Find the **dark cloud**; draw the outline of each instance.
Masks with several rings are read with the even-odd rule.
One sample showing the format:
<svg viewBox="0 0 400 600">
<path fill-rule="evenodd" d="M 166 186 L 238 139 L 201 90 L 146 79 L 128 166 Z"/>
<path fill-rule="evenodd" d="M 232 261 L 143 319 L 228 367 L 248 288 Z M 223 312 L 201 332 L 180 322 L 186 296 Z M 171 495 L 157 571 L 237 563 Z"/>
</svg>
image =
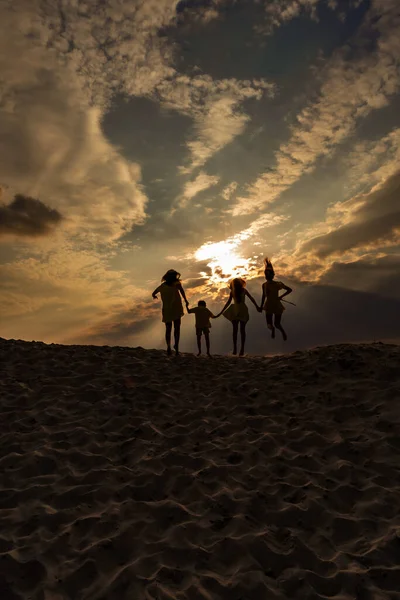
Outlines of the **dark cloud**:
<svg viewBox="0 0 400 600">
<path fill-rule="evenodd" d="M 355 290 L 369 292 L 377 293 L 382 296 L 400 299 L 400 253 L 379 258 L 358 260 L 350 263 L 334 263 L 319 281 L 324 285 L 333 285 Z"/>
<path fill-rule="evenodd" d="M 325 235 L 316 237 L 301 246 L 300 252 L 313 252 L 320 258 L 325 258 L 337 252 L 343 253 L 348 250 L 369 244 L 385 238 L 390 239 L 400 226 L 400 171 L 387 180 L 383 186 L 365 196 L 363 204 L 354 212 L 351 222 Z M 354 201 L 361 200 L 357 197 Z"/>
<path fill-rule="evenodd" d="M 188 279 L 184 284 L 185 289 L 195 289 L 202 286 L 207 283 L 208 280 L 205 278 L 197 278 L 195 279 Z"/>
<path fill-rule="evenodd" d="M 9 205 L 0 205 L 0 235 L 14 234 L 12 235 L 32 237 L 48 235 L 52 230 L 63 218 L 61 214 L 55 209 L 51 209 L 39 200 L 21 194 L 17 194 Z"/>
</svg>

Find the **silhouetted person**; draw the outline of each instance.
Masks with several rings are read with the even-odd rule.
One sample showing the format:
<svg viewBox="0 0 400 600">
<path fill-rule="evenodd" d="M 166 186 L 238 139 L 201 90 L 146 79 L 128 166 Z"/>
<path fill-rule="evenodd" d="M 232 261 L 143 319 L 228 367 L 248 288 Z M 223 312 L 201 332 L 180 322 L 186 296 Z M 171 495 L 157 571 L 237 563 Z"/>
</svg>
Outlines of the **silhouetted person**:
<svg viewBox="0 0 400 600">
<path fill-rule="evenodd" d="M 282 315 L 285 308 L 281 303 L 281 299 L 292 292 L 292 289 L 280 281 L 274 281 L 275 274 L 272 264 L 267 257 L 265 260 L 265 270 L 264 272 L 266 281 L 262 286 L 262 296 L 260 308 L 265 311 L 267 325 L 271 332 L 271 337 L 275 339 L 275 328 L 281 331 L 284 340 L 287 341 L 287 336 L 281 324 Z M 285 293 L 279 296 L 279 291 L 284 289 Z"/>
<path fill-rule="evenodd" d="M 197 341 L 198 351 L 197 357 L 201 355 L 201 341 L 203 332 L 206 344 L 207 355 L 210 356 L 210 339 L 209 335 L 211 326 L 210 318 L 216 318 L 213 314 L 207 307 L 205 300 L 200 300 L 197 307 L 191 308 L 192 309 L 187 308 L 188 313 L 195 314 L 195 324 Z"/>
<path fill-rule="evenodd" d="M 230 284 L 230 295 L 223 309 L 216 317 L 219 317 L 221 313 L 230 321 L 232 322 L 233 330 L 233 354 L 237 355 L 237 341 L 239 325 L 240 323 L 241 347 L 239 355 L 243 357 L 246 337 L 246 325 L 249 318 L 248 308 L 244 302 L 247 295 L 259 312 L 261 311 L 254 299 L 245 288 L 246 282 L 240 278 L 234 278 Z M 233 304 L 231 304 L 233 299 Z"/>
<path fill-rule="evenodd" d="M 177 356 L 179 353 L 179 346 L 181 319 L 184 313 L 181 298 L 182 295 L 187 308 L 188 304 L 184 290 L 180 281 L 180 274 L 171 268 L 162 278 L 162 283 L 152 294 L 153 299 L 157 299 L 157 294 L 160 293 L 162 301 L 162 320 L 166 326 L 166 333 L 165 337 L 167 346 L 167 352 L 169 356 L 172 352 L 171 347 L 171 338 L 172 324 L 174 324 L 174 348 Z"/>
</svg>

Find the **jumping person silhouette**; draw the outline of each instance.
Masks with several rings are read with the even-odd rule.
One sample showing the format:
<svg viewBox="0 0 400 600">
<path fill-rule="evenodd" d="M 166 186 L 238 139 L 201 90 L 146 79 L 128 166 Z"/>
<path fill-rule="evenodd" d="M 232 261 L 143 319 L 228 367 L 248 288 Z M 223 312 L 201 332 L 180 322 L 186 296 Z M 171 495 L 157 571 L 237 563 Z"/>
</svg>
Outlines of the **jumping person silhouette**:
<svg viewBox="0 0 400 600">
<path fill-rule="evenodd" d="M 179 353 L 179 346 L 180 334 L 181 318 L 184 314 L 181 298 L 182 295 L 187 308 L 189 304 L 180 280 L 180 273 L 170 268 L 162 278 L 162 282 L 160 286 L 156 288 L 152 294 L 153 299 L 157 299 L 157 294 L 160 293 L 162 301 L 162 321 L 165 323 L 166 329 L 165 337 L 167 346 L 167 354 L 172 355 L 171 344 L 171 339 L 172 323 L 174 326 L 174 348 L 177 356 Z"/>
<path fill-rule="evenodd" d="M 284 298 L 283 297 L 291 293 L 292 289 L 284 284 L 283 282 L 274 280 L 275 274 L 272 264 L 267 257 L 264 259 L 265 268 L 264 272 L 266 280 L 262 287 L 262 296 L 260 309 L 265 311 L 267 325 L 271 332 L 271 337 L 275 339 L 275 328 L 281 331 L 284 341 L 287 341 L 287 336 L 281 324 L 282 315 L 285 308 L 280 301 Z M 279 296 L 279 291 L 284 289 L 285 293 Z"/>
</svg>

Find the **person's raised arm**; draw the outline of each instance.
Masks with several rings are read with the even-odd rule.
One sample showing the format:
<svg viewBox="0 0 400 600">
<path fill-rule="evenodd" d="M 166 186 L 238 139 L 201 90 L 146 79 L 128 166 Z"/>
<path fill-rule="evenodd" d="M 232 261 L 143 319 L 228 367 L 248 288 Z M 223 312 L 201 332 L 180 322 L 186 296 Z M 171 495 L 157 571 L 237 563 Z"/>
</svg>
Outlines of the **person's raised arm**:
<svg viewBox="0 0 400 600">
<path fill-rule="evenodd" d="M 289 287 L 282 283 L 282 289 L 286 290 L 284 294 L 280 295 L 279 298 L 281 299 L 288 295 L 293 291 L 292 288 Z"/>
<path fill-rule="evenodd" d="M 221 311 L 215 316 L 215 318 L 219 317 L 228 307 L 231 304 L 233 296 L 231 291 L 228 299 L 225 305 Z"/>
<path fill-rule="evenodd" d="M 159 293 L 161 286 L 159 286 L 153 291 L 152 295 L 153 299 L 158 299 L 157 294 L 158 293 Z"/>
<path fill-rule="evenodd" d="M 260 307 L 257 304 L 255 300 L 247 290 L 248 289 L 244 289 L 245 295 L 247 295 L 252 303 L 253 303 L 259 313 L 261 311 Z"/>
<path fill-rule="evenodd" d="M 179 283 L 177 287 L 185 302 L 186 306 L 187 309 L 189 305 L 189 303 L 186 297 L 185 292 L 181 283 Z"/>
</svg>

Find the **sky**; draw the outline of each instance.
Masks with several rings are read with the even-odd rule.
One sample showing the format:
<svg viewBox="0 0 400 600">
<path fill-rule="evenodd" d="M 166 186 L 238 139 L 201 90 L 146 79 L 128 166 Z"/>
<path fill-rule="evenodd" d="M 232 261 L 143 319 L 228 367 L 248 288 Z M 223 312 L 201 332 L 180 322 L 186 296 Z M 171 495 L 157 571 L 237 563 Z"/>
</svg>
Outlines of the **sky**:
<svg viewBox="0 0 400 600">
<path fill-rule="evenodd" d="M 343 342 L 400 341 L 400 1 L 394 0 L 5 0 L 0 2 L 0 336 L 9 339 L 39 340 L 50 343 L 164 347 L 160 303 L 150 297 L 167 268 L 179 270 L 191 306 L 205 298 L 210 309 L 218 313 L 227 298 L 229 281 L 236 275 L 246 278 L 248 290 L 260 302 L 264 256 L 272 258 L 277 278 L 294 289 L 283 318 L 289 341 L 269 339 L 264 318 L 250 305 L 247 351 L 262 354 L 299 350 L 318 345 Z M 221 316 L 212 326 L 212 351 L 222 353 L 231 351 L 231 325 Z M 182 351 L 195 349 L 194 316 L 186 315 L 182 322 Z"/>
</svg>

